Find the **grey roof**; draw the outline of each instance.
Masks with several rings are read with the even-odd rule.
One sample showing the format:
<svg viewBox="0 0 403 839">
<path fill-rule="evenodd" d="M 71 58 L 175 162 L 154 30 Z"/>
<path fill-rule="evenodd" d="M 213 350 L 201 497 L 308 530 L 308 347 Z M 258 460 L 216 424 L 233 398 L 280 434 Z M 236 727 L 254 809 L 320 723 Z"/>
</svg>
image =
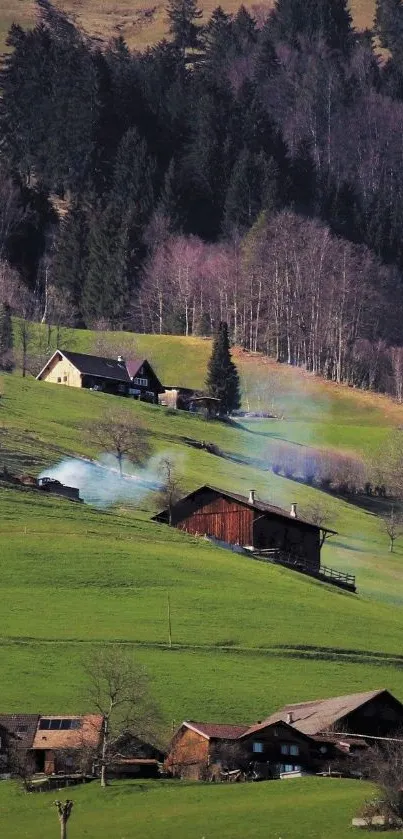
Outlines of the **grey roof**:
<svg viewBox="0 0 403 839">
<path fill-rule="evenodd" d="M 261 723 L 250 727 L 244 736 L 256 733 L 276 722 L 287 722 L 291 714 L 290 725 L 302 733 L 312 736 L 329 730 L 333 725 L 377 696 L 388 692 L 382 689 L 372 691 L 300 703 L 287 705 L 271 715 Z"/>
<path fill-rule="evenodd" d="M 245 496 L 210 485 L 203 485 L 178 501 L 179 506 L 183 501 L 191 498 L 206 490 L 212 491 L 220 495 L 238 502 L 250 508 L 262 513 L 267 513 L 296 522 L 302 523 L 316 529 L 326 531 L 335 535 L 336 531 L 316 525 L 309 521 L 298 516 L 293 516 L 289 511 L 271 504 L 256 499 L 252 502 L 249 501 L 249 497 Z M 157 519 L 168 511 L 164 510 L 152 518 Z"/>
<path fill-rule="evenodd" d="M 89 355 L 62 350 L 61 354 L 66 358 L 83 374 L 98 377 L 107 378 L 126 383 L 130 383 L 130 377 L 124 360 L 120 361 L 114 359 Z"/>
<path fill-rule="evenodd" d="M 19 742 L 22 748 L 31 748 L 33 743 L 34 737 L 36 732 L 40 714 L 0 714 L 0 724 L 10 732 L 18 737 Z"/>
</svg>

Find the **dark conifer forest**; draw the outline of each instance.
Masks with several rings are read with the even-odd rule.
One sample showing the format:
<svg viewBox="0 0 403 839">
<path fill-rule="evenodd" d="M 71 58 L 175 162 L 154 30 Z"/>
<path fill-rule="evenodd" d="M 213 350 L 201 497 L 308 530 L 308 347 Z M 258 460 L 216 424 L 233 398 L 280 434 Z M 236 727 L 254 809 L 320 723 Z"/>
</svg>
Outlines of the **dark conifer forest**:
<svg viewBox="0 0 403 839">
<path fill-rule="evenodd" d="M 47 0 L 38 0 L 38 22 L 32 31 L 12 25 L 8 38 L 10 53 L 3 59 L 0 82 L 0 306 L 24 318 L 85 327 L 196 335 L 214 335 L 220 322 L 227 322 L 231 341 L 338 381 L 402 395 L 403 381 L 403 3 L 399 0 L 378 0 L 373 31 L 355 32 L 346 0 L 277 0 L 274 9 L 254 17 L 243 7 L 232 17 L 219 7 L 203 23 L 196 0 L 170 0 L 166 12 L 166 39 L 142 53 L 130 52 L 122 38 L 106 45 L 91 39 Z"/>
</svg>

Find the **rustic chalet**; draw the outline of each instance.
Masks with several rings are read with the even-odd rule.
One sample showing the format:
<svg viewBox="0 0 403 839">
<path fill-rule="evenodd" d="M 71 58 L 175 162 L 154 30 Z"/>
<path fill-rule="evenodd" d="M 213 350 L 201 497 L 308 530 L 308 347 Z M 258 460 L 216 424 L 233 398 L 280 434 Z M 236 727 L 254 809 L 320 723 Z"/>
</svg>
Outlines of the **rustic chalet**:
<svg viewBox="0 0 403 839">
<path fill-rule="evenodd" d="M 158 403 L 158 396 L 165 390 L 147 359 L 124 359 L 121 355 L 116 359 L 100 357 L 67 351 L 56 350 L 37 376 L 36 379 L 68 386 L 101 391 L 107 393 L 131 397 L 154 403 Z"/>
<path fill-rule="evenodd" d="M 254 491 L 251 490 L 248 497 L 240 495 L 205 484 L 180 500 L 170 511 L 164 510 L 154 517 L 155 522 L 167 523 L 171 512 L 171 523 L 178 528 L 195 535 L 205 535 L 230 545 L 237 545 L 260 552 L 268 551 L 269 555 L 293 562 L 299 561 L 304 567 L 313 572 L 320 572 L 320 552 L 323 539 L 323 532 L 334 533 L 311 523 L 298 516 L 295 503 L 291 507 L 290 512 L 256 499 Z"/>
<path fill-rule="evenodd" d="M 198 779 L 222 776 L 229 769 L 236 767 L 259 778 L 274 778 L 297 773 L 316 773 L 327 772 L 335 762 L 340 767 L 347 756 L 365 749 L 376 738 L 400 735 L 403 725 L 403 705 L 385 689 L 327 699 L 288 705 L 273 714 L 265 720 L 254 725 L 220 725 L 185 721 L 173 737 L 166 760 L 166 768 L 171 774 Z"/>
</svg>

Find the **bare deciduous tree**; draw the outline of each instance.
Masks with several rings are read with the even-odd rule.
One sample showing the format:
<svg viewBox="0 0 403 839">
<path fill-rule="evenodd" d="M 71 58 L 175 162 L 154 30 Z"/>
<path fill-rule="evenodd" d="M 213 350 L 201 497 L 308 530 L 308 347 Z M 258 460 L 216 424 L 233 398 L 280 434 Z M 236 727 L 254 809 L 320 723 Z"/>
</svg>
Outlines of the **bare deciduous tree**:
<svg viewBox="0 0 403 839">
<path fill-rule="evenodd" d="M 383 514 L 381 517 L 382 526 L 389 539 L 389 552 L 393 552 L 396 540 L 403 534 L 403 520 L 400 512 L 396 510 L 393 504 L 389 511 Z"/>
<path fill-rule="evenodd" d="M 172 525 L 172 510 L 175 503 L 177 503 L 183 494 L 183 478 L 177 466 L 173 457 L 167 455 L 162 458 L 159 463 L 159 467 L 158 471 L 161 482 L 161 487 L 157 495 L 158 503 L 163 507 L 168 509 L 168 524 Z"/>
<path fill-rule="evenodd" d="M 90 664 L 85 668 L 89 684 L 88 697 L 94 707 L 104 718 L 101 746 L 99 756 L 101 786 L 106 788 L 108 781 L 108 768 L 119 758 L 119 743 L 126 734 L 147 740 L 157 738 L 161 725 L 160 713 L 150 694 L 149 679 L 143 667 L 132 659 L 122 648 L 105 649 L 93 656 Z"/>
<path fill-rule="evenodd" d="M 123 462 L 125 457 L 135 464 L 142 464 L 150 457 L 150 447 L 147 430 L 131 411 L 119 407 L 108 410 L 100 421 L 91 422 L 87 428 L 93 442 L 99 445 L 102 450 L 113 453 L 118 463 L 120 476 L 123 476 Z"/>
<path fill-rule="evenodd" d="M 387 738 L 363 751 L 360 755 L 352 759 L 351 766 L 356 774 L 358 773 L 363 777 L 373 781 L 378 787 L 379 795 L 376 801 L 367 802 L 371 816 L 376 815 L 382 815 L 389 819 L 395 819 L 399 821 L 403 819 L 403 741 L 402 732 L 396 734 L 395 738 Z"/>
<path fill-rule="evenodd" d="M 308 505 L 303 508 L 303 516 L 313 524 L 320 528 L 320 547 L 322 547 L 327 538 L 329 538 L 332 534 L 328 532 L 327 527 L 330 526 L 332 519 L 332 514 L 330 509 L 326 505 L 319 501 L 314 504 Z"/>
<path fill-rule="evenodd" d="M 58 800 L 57 799 L 54 803 L 57 809 L 61 830 L 61 839 L 67 839 L 67 823 L 71 815 L 73 804 L 73 800 L 66 800 L 64 803 Z"/>
</svg>

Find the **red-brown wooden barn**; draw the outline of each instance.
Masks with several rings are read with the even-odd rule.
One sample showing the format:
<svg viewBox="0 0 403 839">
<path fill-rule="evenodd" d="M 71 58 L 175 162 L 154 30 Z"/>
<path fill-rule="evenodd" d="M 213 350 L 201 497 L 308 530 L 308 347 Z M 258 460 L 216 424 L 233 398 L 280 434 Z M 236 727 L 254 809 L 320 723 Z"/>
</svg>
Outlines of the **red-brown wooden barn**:
<svg viewBox="0 0 403 839">
<path fill-rule="evenodd" d="M 154 521 L 171 524 L 191 534 L 208 536 L 230 545 L 237 545 L 259 551 L 271 551 L 280 553 L 289 560 L 293 558 L 299 561 L 312 572 L 319 572 L 320 564 L 320 553 L 324 531 L 334 533 L 300 518 L 293 503 L 289 512 L 255 498 L 255 492 L 251 490 L 248 497 L 223 490 L 208 485 L 204 485 L 183 498 L 170 509 L 165 509 L 154 517 Z"/>
</svg>

